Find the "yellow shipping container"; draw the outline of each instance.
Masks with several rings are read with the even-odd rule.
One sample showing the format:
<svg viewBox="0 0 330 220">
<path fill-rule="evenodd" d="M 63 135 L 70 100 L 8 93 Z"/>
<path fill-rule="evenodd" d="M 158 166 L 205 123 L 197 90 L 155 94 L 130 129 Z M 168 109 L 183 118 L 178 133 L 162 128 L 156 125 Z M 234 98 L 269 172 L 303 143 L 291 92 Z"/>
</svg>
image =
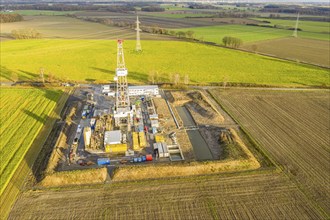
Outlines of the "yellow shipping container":
<svg viewBox="0 0 330 220">
<path fill-rule="evenodd" d="M 157 134 L 155 136 L 155 142 L 158 143 L 165 142 L 165 139 L 163 135 Z"/>
<path fill-rule="evenodd" d="M 111 145 L 106 145 L 105 148 L 105 152 L 110 153 L 122 153 L 126 151 L 127 151 L 127 144 L 113 144 Z"/>
<path fill-rule="evenodd" d="M 138 133 L 136 132 L 132 132 L 133 146 L 133 150 L 140 150 L 139 141 L 138 137 Z"/>
<path fill-rule="evenodd" d="M 146 147 L 146 138 L 144 132 L 139 132 L 139 139 L 140 147 L 142 148 Z"/>
</svg>

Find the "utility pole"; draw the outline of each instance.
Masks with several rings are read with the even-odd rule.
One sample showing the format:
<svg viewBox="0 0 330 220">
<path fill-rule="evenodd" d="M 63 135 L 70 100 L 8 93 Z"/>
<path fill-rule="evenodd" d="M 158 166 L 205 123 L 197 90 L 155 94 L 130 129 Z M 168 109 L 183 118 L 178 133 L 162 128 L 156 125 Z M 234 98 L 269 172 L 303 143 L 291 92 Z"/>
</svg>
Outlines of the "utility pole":
<svg viewBox="0 0 330 220">
<path fill-rule="evenodd" d="M 293 37 L 297 38 L 297 32 L 299 20 L 299 13 L 298 13 L 295 27 L 293 34 Z"/>
<path fill-rule="evenodd" d="M 136 30 L 135 28 L 136 32 L 136 51 L 142 51 L 142 49 L 140 39 L 140 34 L 141 30 L 139 26 L 140 22 L 139 23 L 139 19 L 137 15 L 136 26 Z"/>
</svg>

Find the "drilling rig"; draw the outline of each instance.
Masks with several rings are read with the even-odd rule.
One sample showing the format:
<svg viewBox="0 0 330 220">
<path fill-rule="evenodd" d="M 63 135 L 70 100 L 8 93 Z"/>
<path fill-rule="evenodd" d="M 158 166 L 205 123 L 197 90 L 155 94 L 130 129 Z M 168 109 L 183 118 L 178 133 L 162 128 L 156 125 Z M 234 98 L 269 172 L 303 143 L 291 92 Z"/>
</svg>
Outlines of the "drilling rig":
<svg viewBox="0 0 330 220">
<path fill-rule="evenodd" d="M 123 40 L 118 40 L 117 43 L 117 63 L 116 74 L 114 78 L 116 82 L 116 99 L 114 115 L 115 121 L 115 126 L 121 127 L 119 126 L 127 125 L 127 128 L 130 129 L 130 122 L 132 119 L 131 109 L 130 104 L 128 86 L 127 80 L 128 70 L 126 69 L 124 57 L 123 42 Z"/>
</svg>

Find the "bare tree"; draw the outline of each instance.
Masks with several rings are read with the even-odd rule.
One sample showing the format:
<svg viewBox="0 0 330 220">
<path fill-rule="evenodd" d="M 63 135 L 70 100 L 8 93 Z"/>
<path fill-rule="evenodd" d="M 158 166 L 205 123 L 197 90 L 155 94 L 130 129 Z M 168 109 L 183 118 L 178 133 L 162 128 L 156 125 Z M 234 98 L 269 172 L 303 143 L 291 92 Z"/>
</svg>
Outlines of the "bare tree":
<svg viewBox="0 0 330 220">
<path fill-rule="evenodd" d="M 156 84 L 160 82 L 160 75 L 158 71 L 157 70 L 154 74 L 154 81 Z"/>
<path fill-rule="evenodd" d="M 187 85 L 188 85 L 190 81 L 189 76 L 188 74 L 185 74 L 184 79 L 184 84 Z"/>
<path fill-rule="evenodd" d="M 178 85 L 180 82 L 180 76 L 177 72 L 174 76 L 173 81 L 174 85 Z"/>
<path fill-rule="evenodd" d="M 173 83 L 173 74 L 171 73 L 168 74 L 168 79 L 170 83 Z"/>
<path fill-rule="evenodd" d="M 255 44 L 254 43 L 251 47 L 252 50 L 255 54 L 257 52 L 258 46 Z"/>
<path fill-rule="evenodd" d="M 223 79 L 223 89 L 225 89 L 228 82 L 229 77 L 228 76 L 224 76 Z"/>
<path fill-rule="evenodd" d="M 151 84 L 155 84 L 155 71 L 150 71 L 148 75 L 148 80 Z"/>
<path fill-rule="evenodd" d="M 186 34 L 187 38 L 191 38 L 191 40 L 194 36 L 194 31 L 189 30 L 189 31 L 186 32 Z"/>
</svg>

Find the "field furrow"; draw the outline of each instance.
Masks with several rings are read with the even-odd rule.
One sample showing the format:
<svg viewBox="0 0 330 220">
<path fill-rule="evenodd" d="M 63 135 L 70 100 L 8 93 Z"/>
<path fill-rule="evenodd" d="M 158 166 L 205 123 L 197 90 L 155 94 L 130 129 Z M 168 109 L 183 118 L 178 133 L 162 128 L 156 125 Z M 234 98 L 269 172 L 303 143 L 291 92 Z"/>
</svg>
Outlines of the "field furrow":
<svg viewBox="0 0 330 220">
<path fill-rule="evenodd" d="M 0 143 L 1 166 L 0 167 L 1 178 L 0 183 L 0 192 L 2 192 L 20 162 L 31 145 L 34 139 L 38 134 L 48 116 L 56 105 L 56 101 L 59 97 L 61 93 L 60 91 L 41 89 L 25 88 L 19 89 L 1 88 L 0 99 L 1 99 L 1 107 L 0 111 L 1 123 L 4 122 L 1 126 Z M 7 99 L 10 97 L 11 101 Z M 3 111 L 6 114 L 2 114 Z"/>
<path fill-rule="evenodd" d="M 329 102 L 329 93 L 322 91 L 298 91 L 236 90 L 213 90 L 212 93 L 219 101 L 262 146 L 265 150 L 283 166 L 303 187 L 308 192 L 307 194 L 316 201 L 327 213 L 329 210 L 328 204 L 330 199 L 328 182 L 330 175 L 327 169 L 330 165 L 329 159 L 330 155 L 329 147 L 330 145 L 330 139 L 328 133 L 330 125 Z"/>
<path fill-rule="evenodd" d="M 323 217 L 311 205 L 293 183 L 282 173 L 272 173 L 270 174 L 258 174 L 228 177 L 222 176 L 211 176 L 193 179 L 189 179 L 158 181 L 151 181 L 144 184 L 113 184 L 94 189 L 77 189 L 61 191 L 51 191 L 29 192 L 23 194 L 16 204 L 11 214 L 10 219 L 20 218 L 22 215 L 26 218 L 41 218 L 49 216 L 56 219 L 75 218 L 97 219 L 102 218 L 127 219 L 216 219 L 292 219 L 315 219 Z M 33 198 L 33 205 L 29 202 Z"/>
</svg>

